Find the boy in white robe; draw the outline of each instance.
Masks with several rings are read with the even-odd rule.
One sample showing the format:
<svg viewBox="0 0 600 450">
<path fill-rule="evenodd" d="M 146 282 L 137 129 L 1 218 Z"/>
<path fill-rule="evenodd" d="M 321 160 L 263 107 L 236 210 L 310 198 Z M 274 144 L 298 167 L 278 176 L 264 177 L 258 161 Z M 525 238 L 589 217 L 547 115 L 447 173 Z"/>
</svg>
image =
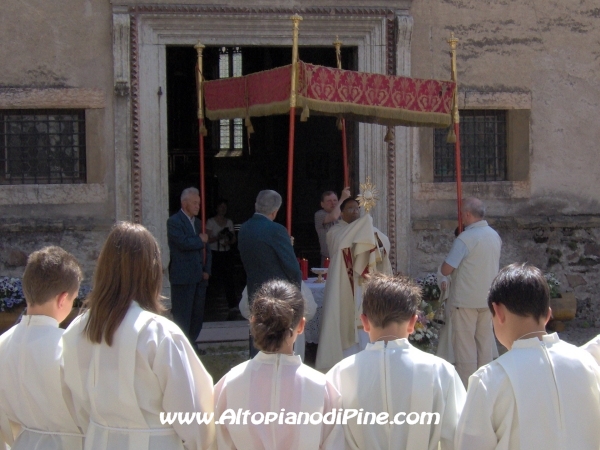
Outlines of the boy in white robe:
<svg viewBox="0 0 600 450">
<path fill-rule="evenodd" d="M 23 289 L 27 304 L 27 313 L 21 322 L 0 336 L 0 431 L 12 449 L 79 450 L 83 449 L 83 434 L 72 416 L 73 406 L 69 393 L 64 389 L 62 343 L 63 330 L 58 325 L 70 314 L 82 277 L 82 272 L 75 258 L 60 247 L 47 247 L 30 254 L 23 278 Z"/>
<path fill-rule="evenodd" d="M 377 274 L 372 276 L 364 290 L 361 319 L 364 329 L 368 333 L 372 343 L 363 351 L 339 362 L 327 374 L 327 379 L 340 391 L 344 410 L 352 409 L 361 411 L 360 416 L 356 415 L 344 424 L 347 448 L 371 450 L 382 449 L 437 449 L 440 443 L 443 449 L 452 449 L 455 430 L 465 399 L 465 389 L 454 367 L 442 359 L 415 348 L 408 342 L 408 336 L 413 332 L 421 297 L 420 289 L 408 279 Z M 373 417 L 367 418 L 366 413 L 387 414 L 382 420 L 384 424 L 373 423 Z M 429 413 L 421 417 L 418 424 L 408 424 L 416 418 L 409 413 Z"/>
<path fill-rule="evenodd" d="M 264 284 L 253 299 L 251 315 L 251 331 L 254 338 L 254 345 L 261 351 L 251 360 L 234 367 L 215 385 L 215 414 L 218 449 L 275 450 L 295 450 L 344 449 L 344 437 L 341 425 L 321 423 L 318 418 L 336 411 L 340 403 L 339 394 L 326 380 L 324 375 L 303 364 L 298 356 L 293 354 L 294 341 L 303 330 L 305 322 L 303 315 L 304 303 L 301 293 L 297 287 L 283 280 L 274 280 Z M 266 422 L 270 415 L 270 424 Z"/>
<path fill-rule="evenodd" d="M 491 286 L 487 302 L 492 312 L 494 329 L 497 338 L 509 351 L 496 360 L 481 368 L 470 377 L 466 402 L 457 430 L 455 444 L 457 449 L 483 450 L 488 449 L 523 450 L 538 449 L 551 450 L 568 449 L 588 450 L 600 448 L 600 434 L 597 429 L 600 419 L 600 373 L 597 365 L 589 353 L 560 340 L 557 334 L 546 335 L 545 326 L 551 315 L 549 304 L 549 289 L 542 272 L 534 266 L 523 264 L 511 264 L 500 271 Z"/>
</svg>

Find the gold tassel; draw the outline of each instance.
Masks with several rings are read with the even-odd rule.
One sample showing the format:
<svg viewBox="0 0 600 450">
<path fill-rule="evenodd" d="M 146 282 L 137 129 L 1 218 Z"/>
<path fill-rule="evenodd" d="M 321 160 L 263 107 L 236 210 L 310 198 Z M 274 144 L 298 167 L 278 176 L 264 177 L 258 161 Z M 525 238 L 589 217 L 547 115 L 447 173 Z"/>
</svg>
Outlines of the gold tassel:
<svg viewBox="0 0 600 450">
<path fill-rule="evenodd" d="M 306 122 L 308 119 L 310 115 L 310 111 L 307 105 L 304 105 L 301 115 L 300 120 L 302 122 Z"/>
<path fill-rule="evenodd" d="M 456 135 L 454 129 L 454 127 L 450 127 L 450 129 L 448 133 L 446 141 L 448 144 L 452 144 L 456 143 Z"/>
<path fill-rule="evenodd" d="M 200 132 L 202 136 L 206 137 L 208 134 L 207 130 L 204 124 L 203 123 L 200 129 Z"/>
<path fill-rule="evenodd" d="M 336 123 L 337 129 L 340 131 L 342 131 L 342 118 L 340 117 L 338 117 Z"/>
<path fill-rule="evenodd" d="M 245 127 L 246 125 L 248 135 L 254 133 L 254 129 L 249 116 L 248 115 L 245 119 Z"/>
<path fill-rule="evenodd" d="M 392 127 L 387 127 L 387 132 L 384 138 L 384 141 L 387 143 L 393 142 L 394 138 L 394 134 L 392 130 Z"/>
</svg>

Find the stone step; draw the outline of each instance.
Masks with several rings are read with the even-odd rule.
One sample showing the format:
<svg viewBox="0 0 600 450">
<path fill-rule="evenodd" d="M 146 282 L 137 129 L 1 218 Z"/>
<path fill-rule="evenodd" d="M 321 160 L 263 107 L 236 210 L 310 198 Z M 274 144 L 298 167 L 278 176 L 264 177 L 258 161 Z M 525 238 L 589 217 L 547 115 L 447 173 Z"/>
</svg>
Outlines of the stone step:
<svg viewBox="0 0 600 450">
<path fill-rule="evenodd" d="M 200 348 L 210 347 L 216 344 L 239 345 L 248 345 L 249 328 L 249 324 L 247 320 L 238 321 L 205 322 L 201 332 L 196 342 Z"/>
</svg>

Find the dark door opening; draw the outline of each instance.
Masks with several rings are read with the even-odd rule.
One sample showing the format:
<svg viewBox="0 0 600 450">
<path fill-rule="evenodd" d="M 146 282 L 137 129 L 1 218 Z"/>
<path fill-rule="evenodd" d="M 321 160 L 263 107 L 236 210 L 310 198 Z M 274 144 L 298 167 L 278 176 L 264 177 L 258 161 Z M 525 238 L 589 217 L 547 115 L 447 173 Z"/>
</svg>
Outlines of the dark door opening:
<svg viewBox="0 0 600 450">
<path fill-rule="evenodd" d="M 243 121 L 206 121 L 208 135 L 205 139 L 206 189 L 207 217 L 213 217 L 218 198 L 228 199 L 228 216 L 236 224 L 241 224 L 253 215 L 256 194 L 263 189 L 273 189 L 280 193 L 284 201 L 276 220 L 285 225 L 289 116 L 284 115 L 255 118 L 251 118 L 255 132 L 248 137 Z M 307 258 L 311 267 L 318 267 L 320 263 L 318 239 L 314 227 L 314 214 L 320 207 L 320 194 L 327 190 L 341 191 L 343 182 L 341 135 L 336 126 L 336 117 L 312 116 L 305 122 L 296 121 L 292 218 L 292 233 L 295 238 L 295 249 L 297 256 Z M 169 185 L 169 213 L 174 214 L 180 207 L 179 197 L 182 190 L 190 186 L 199 186 L 197 99 L 194 69 L 198 58 L 194 47 L 167 47 L 167 98 Z M 207 80 L 236 75 L 244 75 L 289 64 L 291 60 L 291 49 L 287 47 L 206 47 L 203 56 L 204 74 Z M 300 47 L 299 52 L 301 61 L 332 67 L 336 66 L 334 47 Z M 353 122 L 347 122 L 347 131 L 350 173 L 354 194 L 357 186 L 357 138 L 358 128 Z M 357 69 L 357 47 L 342 48 L 342 66 L 347 69 Z M 240 293 L 246 283 L 243 271 L 236 275 L 236 284 Z M 207 320 L 216 319 L 207 309 Z M 214 299 L 208 299 L 207 305 L 214 303 Z"/>
</svg>

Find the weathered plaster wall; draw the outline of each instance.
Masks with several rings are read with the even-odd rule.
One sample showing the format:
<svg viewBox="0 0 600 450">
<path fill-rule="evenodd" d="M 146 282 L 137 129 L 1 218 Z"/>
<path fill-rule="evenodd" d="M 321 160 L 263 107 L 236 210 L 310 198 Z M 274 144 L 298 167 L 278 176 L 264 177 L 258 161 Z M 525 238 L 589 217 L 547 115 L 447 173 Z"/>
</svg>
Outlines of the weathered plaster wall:
<svg viewBox="0 0 600 450">
<path fill-rule="evenodd" d="M 460 39 L 458 51 L 458 72 L 459 88 L 463 96 L 472 91 L 480 94 L 491 92 L 523 93 L 531 95 L 530 174 L 530 197 L 517 201 L 508 200 L 497 202 L 494 195 L 489 196 L 490 213 L 497 215 L 600 214 L 600 194 L 597 188 L 600 181 L 600 161 L 597 156 L 600 145 L 600 129 L 592 122 L 600 106 L 600 10 L 594 0 L 532 0 L 528 1 L 492 0 L 414 0 L 411 10 L 415 21 L 412 45 L 412 75 L 419 77 L 449 78 L 449 61 L 447 39 L 452 31 Z M 453 214 L 453 202 L 413 202 L 413 217 Z M 497 108 L 512 107 L 499 102 Z"/>
<path fill-rule="evenodd" d="M 31 186 L 0 186 L 0 212 L 3 217 L 56 218 L 74 214 L 92 219 L 114 218 L 114 158 L 112 105 L 113 101 L 111 15 L 109 2 L 97 0 L 65 0 L 58 5 L 40 0 L 5 0 L 2 5 L 0 20 L 0 61 L 3 61 L 0 77 L 0 108 L 86 108 L 88 183 L 94 184 L 95 194 L 90 195 L 87 187 L 78 189 L 76 185 L 64 188 L 50 204 L 62 203 L 62 208 L 44 208 L 45 200 L 63 187 L 37 185 L 35 191 L 49 190 L 49 194 L 39 193 L 35 202 L 40 207 L 32 207 L 30 201 L 22 202 L 18 198 L 31 198 Z"/>
</svg>

